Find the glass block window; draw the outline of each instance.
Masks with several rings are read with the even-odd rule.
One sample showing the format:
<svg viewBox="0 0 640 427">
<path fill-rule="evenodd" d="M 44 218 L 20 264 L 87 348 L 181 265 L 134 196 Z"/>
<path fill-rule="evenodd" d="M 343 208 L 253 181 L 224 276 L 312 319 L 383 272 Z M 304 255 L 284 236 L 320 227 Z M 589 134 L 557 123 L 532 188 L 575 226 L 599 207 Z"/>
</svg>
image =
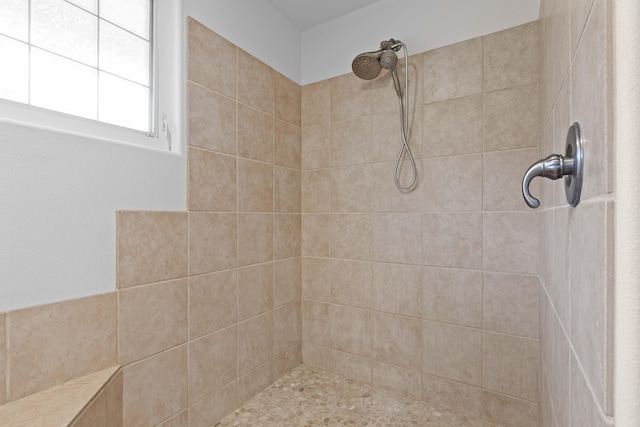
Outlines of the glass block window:
<svg viewBox="0 0 640 427">
<path fill-rule="evenodd" d="M 153 0 L 0 0 L 0 56 L 3 60 L 0 69 L 0 99 L 24 104 L 153 134 L 152 42 L 152 15 Z"/>
</svg>

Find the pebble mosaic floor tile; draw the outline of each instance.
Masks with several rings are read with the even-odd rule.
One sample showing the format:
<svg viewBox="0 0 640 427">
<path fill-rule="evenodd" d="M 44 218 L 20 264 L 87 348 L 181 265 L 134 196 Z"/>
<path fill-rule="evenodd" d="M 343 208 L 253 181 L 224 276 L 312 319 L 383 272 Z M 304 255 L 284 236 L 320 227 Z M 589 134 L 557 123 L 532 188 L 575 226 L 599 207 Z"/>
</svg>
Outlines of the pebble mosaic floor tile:
<svg viewBox="0 0 640 427">
<path fill-rule="evenodd" d="M 489 423 L 473 419 L 441 408 L 437 408 L 423 402 L 404 397 L 396 393 L 361 383 L 312 367 L 301 365 L 289 374 L 278 380 L 274 384 L 216 424 L 215 427 L 282 427 L 333 426 L 410 427 L 414 426 L 435 427 L 498 427 Z"/>
</svg>

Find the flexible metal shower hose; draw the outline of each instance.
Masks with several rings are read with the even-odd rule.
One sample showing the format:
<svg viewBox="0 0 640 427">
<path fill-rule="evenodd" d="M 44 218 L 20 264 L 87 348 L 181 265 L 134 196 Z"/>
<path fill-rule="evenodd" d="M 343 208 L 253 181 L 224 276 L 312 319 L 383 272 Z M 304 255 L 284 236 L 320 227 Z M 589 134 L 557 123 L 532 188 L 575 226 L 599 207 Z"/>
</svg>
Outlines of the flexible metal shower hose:
<svg viewBox="0 0 640 427">
<path fill-rule="evenodd" d="M 397 187 L 402 190 L 410 190 L 416 185 L 418 176 L 416 163 L 408 143 L 408 127 L 409 105 L 408 80 L 408 70 L 409 66 L 407 49 L 405 44 L 401 42 L 400 43 L 404 50 L 405 62 L 405 75 L 404 106 L 402 101 L 402 97 L 398 95 L 400 114 L 401 132 L 403 143 L 399 152 L 394 169 L 394 180 Z M 409 158 L 412 169 L 412 179 L 410 184 L 404 187 L 400 182 L 401 164 L 405 151 Z"/>
</svg>

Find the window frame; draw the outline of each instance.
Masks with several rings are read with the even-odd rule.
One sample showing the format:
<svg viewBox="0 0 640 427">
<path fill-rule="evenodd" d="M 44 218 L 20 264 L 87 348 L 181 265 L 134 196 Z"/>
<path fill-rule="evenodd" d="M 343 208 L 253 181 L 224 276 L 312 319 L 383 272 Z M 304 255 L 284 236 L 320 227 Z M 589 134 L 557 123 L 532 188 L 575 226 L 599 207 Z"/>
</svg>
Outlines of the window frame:
<svg viewBox="0 0 640 427">
<path fill-rule="evenodd" d="M 143 147 L 162 151 L 177 152 L 181 151 L 182 132 L 184 117 L 181 107 L 184 103 L 184 91 L 181 86 L 184 64 L 182 53 L 184 43 L 181 0 L 164 1 L 160 0 L 150 0 L 151 6 L 149 49 L 151 66 L 149 78 L 149 101 L 150 131 L 146 132 L 43 108 L 10 100 L 0 98 L 0 122 L 13 124 L 96 140 Z"/>
</svg>

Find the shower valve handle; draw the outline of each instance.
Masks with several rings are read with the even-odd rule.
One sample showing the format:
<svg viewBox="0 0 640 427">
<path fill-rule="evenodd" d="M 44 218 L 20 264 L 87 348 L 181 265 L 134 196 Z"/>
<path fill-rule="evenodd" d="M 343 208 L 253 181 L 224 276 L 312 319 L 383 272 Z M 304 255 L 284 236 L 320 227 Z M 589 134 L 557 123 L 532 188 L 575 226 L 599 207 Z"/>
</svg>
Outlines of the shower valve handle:
<svg viewBox="0 0 640 427">
<path fill-rule="evenodd" d="M 565 156 L 557 154 L 553 154 L 531 165 L 525 174 L 522 183 L 522 194 L 528 206 L 532 208 L 538 208 L 541 202 L 530 194 L 529 186 L 533 178 L 540 176 L 554 180 L 565 177 L 565 191 L 567 200 L 571 206 L 575 207 L 579 203 L 582 183 L 583 155 L 580 131 L 580 127 L 578 123 L 574 123 L 570 129 L 567 137 L 566 152 Z"/>
<path fill-rule="evenodd" d="M 529 207 L 536 208 L 540 205 L 539 200 L 530 195 L 529 186 L 532 179 L 538 176 L 548 178 L 554 180 L 558 179 L 565 175 L 571 175 L 573 168 L 573 158 L 565 158 L 562 156 L 557 154 L 553 154 L 546 157 L 546 158 L 535 163 L 529 168 L 525 174 L 522 185 L 522 190 L 525 200 Z"/>
</svg>

